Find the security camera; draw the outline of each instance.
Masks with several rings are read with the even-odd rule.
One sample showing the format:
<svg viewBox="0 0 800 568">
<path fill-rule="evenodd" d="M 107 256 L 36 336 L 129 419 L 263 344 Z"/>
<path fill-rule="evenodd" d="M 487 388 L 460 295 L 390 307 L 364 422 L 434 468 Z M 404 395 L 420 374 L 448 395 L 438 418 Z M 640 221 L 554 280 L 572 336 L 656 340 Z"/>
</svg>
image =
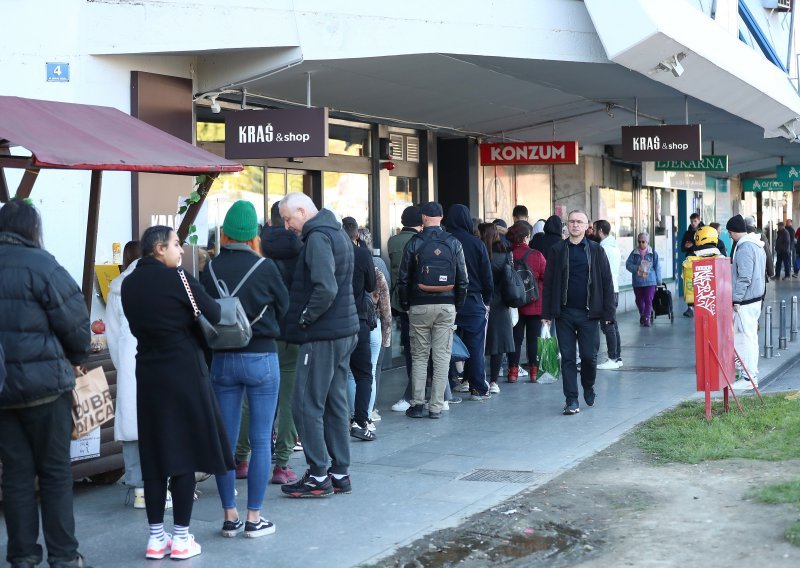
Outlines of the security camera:
<svg viewBox="0 0 800 568">
<path fill-rule="evenodd" d="M 684 73 L 684 69 L 677 56 L 674 56 L 672 62 L 670 71 L 675 77 L 679 77 Z"/>
<path fill-rule="evenodd" d="M 210 98 L 210 109 L 212 113 L 217 114 L 221 112 L 221 108 L 218 102 L 217 101 L 217 97 L 215 96 Z"/>
</svg>

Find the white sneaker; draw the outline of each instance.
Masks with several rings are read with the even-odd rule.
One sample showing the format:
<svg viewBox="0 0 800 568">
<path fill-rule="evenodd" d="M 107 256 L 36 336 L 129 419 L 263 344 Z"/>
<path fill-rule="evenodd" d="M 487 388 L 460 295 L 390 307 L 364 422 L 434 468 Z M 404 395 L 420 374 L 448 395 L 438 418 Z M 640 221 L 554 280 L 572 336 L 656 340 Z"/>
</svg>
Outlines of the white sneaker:
<svg viewBox="0 0 800 568">
<path fill-rule="evenodd" d="M 623 367 L 623 363 L 622 359 L 618 359 L 616 362 L 618 366 L 618 368 L 622 368 Z"/>
<path fill-rule="evenodd" d="M 597 370 L 614 370 L 619 369 L 622 365 L 618 362 L 610 359 L 602 363 L 597 365 Z"/>
<path fill-rule="evenodd" d="M 195 541 L 194 535 L 190 534 L 187 539 L 173 539 L 170 558 L 174 560 L 184 560 L 201 554 L 201 545 Z"/>
<path fill-rule="evenodd" d="M 391 410 L 397 412 L 405 412 L 411 406 L 408 400 L 400 399 L 399 401 L 392 405 Z"/>
<path fill-rule="evenodd" d="M 443 404 L 442 410 L 449 410 L 450 408 L 449 401 L 444 401 Z"/>
<path fill-rule="evenodd" d="M 740 379 L 736 381 L 731 385 L 734 390 L 753 390 L 753 384 L 749 379 L 743 378 L 745 379 Z M 756 386 L 758 385 L 757 380 L 754 385 Z"/>
<path fill-rule="evenodd" d="M 173 507 L 173 502 L 171 494 L 171 491 L 168 490 L 167 492 L 165 506 L 165 510 L 172 509 Z"/>
<path fill-rule="evenodd" d="M 144 509 L 146 508 L 144 496 L 144 488 L 134 488 L 134 497 L 133 508 L 138 509 Z"/>
<path fill-rule="evenodd" d="M 381 421 L 381 417 L 377 409 L 373 409 L 372 413 L 371 414 L 371 420 L 374 422 Z"/>
<path fill-rule="evenodd" d="M 489 388 L 489 392 L 495 394 L 499 394 L 500 392 L 499 385 L 495 382 L 491 382 Z"/>
<path fill-rule="evenodd" d="M 518 377 L 522 378 L 523 377 L 528 377 L 529 375 L 528 371 L 526 370 L 521 366 L 520 365 L 518 373 Z"/>
<path fill-rule="evenodd" d="M 171 553 L 172 543 L 172 538 L 169 533 L 165 533 L 165 537 L 162 539 L 151 536 L 148 541 L 146 553 L 146 558 L 151 559 L 162 559 Z"/>
<path fill-rule="evenodd" d="M 376 428 L 373 422 L 374 421 L 369 420 L 367 424 L 367 430 L 371 432 L 375 432 L 376 430 Z"/>
<path fill-rule="evenodd" d="M 463 382 L 452 389 L 453 392 L 466 393 L 470 392 L 470 387 L 468 382 L 465 381 Z"/>
</svg>

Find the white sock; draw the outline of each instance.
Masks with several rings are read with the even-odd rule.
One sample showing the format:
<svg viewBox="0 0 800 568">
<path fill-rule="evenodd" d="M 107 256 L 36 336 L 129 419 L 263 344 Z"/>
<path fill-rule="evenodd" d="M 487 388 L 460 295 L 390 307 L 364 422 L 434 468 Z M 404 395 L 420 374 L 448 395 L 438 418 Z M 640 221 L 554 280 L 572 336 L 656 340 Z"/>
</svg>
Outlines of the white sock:
<svg viewBox="0 0 800 568">
<path fill-rule="evenodd" d="M 346 475 L 348 474 L 331 474 L 335 479 L 340 480 L 348 476 Z"/>
<path fill-rule="evenodd" d="M 160 523 L 156 524 L 149 524 L 149 531 L 150 537 L 155 538 L 162 540 L 166 539 L 166 534 L 164 528 L 164 523 Z"/>
<path fill-rule="evenodd" d="M 327 479 L 327 476 L 320 476 L 322 477 L 314 476 L 312 475 L 311 477 L 317 481 L 320 482 L 322 482 Z"/>
<path fill-rule="evenodd" d="M 174 525 L 174 540 L 184 540 L 188 539 L 189 533 L 189 527 L 187 526 Z"/>
</svg>

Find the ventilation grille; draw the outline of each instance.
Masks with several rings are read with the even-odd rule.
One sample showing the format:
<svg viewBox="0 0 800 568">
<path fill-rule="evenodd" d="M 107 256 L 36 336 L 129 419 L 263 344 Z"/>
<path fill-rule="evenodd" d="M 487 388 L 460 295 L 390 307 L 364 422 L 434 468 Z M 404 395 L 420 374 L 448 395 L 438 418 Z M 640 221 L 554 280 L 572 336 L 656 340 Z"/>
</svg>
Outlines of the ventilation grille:
<svg viewBox="0 0 800 568">
<path fill-rule="evenodd" d="M 389 138 L 391 143 L 390 150 L 390 156 L 392 160 L 404 160 L 403 134 L 390 134 Z"/>
<path fill-rule="evenodd" d="M 410 136 L 406 138 L 406 160 L 410 162 L 419 162 L 419 154 L 420 150 L 419 145 L 419 138 Z"/>
<path fill-rule="evenodd" d="M 512 483 L 529 484 L 534 482 L 541 477 L 541 473 L 530 471 L 498 470 L 478 469 L 460 479 L 464 481 L 474 481 L 504 483 Z"/>
</svg>

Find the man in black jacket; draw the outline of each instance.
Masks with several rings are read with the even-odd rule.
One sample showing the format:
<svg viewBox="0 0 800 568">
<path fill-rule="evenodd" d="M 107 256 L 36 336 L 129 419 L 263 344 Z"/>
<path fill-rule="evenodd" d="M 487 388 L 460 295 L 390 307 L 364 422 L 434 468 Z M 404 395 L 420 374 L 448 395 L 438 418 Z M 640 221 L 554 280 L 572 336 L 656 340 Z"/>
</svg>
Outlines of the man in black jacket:
<svg viewBox="0 0 800 568">
<path fill-rule="evenodd" d="M 280 213 L 286 228 L 301 236 L 304 243 L 292 281 L 289 308 L 286 318 L 286 339 L 299 345 L 293 404 L 293 415 L 309 468 L 298 482 L 282 486 L 282 491 L 290 497 L 323 497 L 335 493 L 350 493 L 351 487 L 348 471 L 350 462 L 349 417 L 346 389 L 349 358 L 356 345 L 359 326 L 352 289 L 354 260 L 352 243 L 342 229 L 341 224 L 329 209 L 318 210 L 310 198 L 302 193 L 290 193 L 280 203 Z M 329 454 L 332 466 L 328 470 Z"/>
<path fill-rule="evenodd" d="M 355 394 L 353 420 L 350 430 L 350 436 L 370 442 L 375 439 L 375 432 L 368 428 L 369 402 L 372 390 L 372 371 L 370 337 L 371 330 L 368 323 L 366 302 L 372 303 L 371 295 L 367 298 L 367 293 L 372 292 L 376 285 L 375 266 L 368 248 L 357 246 L 358 236 L 358 222 L 352 217 L 347 217 L 342 220 L 343 229 L 353 243 L 354 257 L 353 284 L 353 294 L 359 321 L 359 328 L 356 346 L 350 357 L 349 366 L 355 382 Z"/>
<path fill-rule="evenodd" d="M 472 222 L 469 210 L 465 205 L 457 204 L 450 207 L 446 222 L 446 228 L 462 244 L 468 277 L 468 288 L 466 300 L 458 312 L 456 320 L 459 335 L 470 353 L 470 358 L 465 362 L 464 377 L 468 381 L 470 393 L 469 401 L 480 402 L 490 398 L 489 384 L 486 378 L 484 358 L 488 317 L 488 309 L 494 290 L 492 271 L 487 248 L 481 240 L 472 234 Z"/>
<path fill-rule="evenodd" d="M 592 406 L 595 400 L 596 361 L 599 343 L 599 320 L 607 325 L 614 321 L 615 315 L 613 282 L 607 256 L 600 245 L 585 238 L 585 231 L 589 218 L 583 211 L 575 210 L 568 214 L 569 238 L 557 244 L 550 249 L 545 270 L 542 309 L 542 325 L 548 325 L 554 319 L 562 359 L 561 364 L 564 392 L 566 403 L 563 411 L 566 416 L 579 413 L 576 358 L 576 338 L 581 358 L 581 383 L 587 405 Z"/>
<path fill-rule="evenodd" d="M 776 262 L 775 275 L 774 279 L 779 281 L 782 267 L 784 268 L 784 279 L 788 279 L 791 274 L 790 264 L 791 262 L 791 241 L 792 237 L 789 231 L 786 230 L 783 222 L 778 222 L 777 227 L 775 245 L 775 249 L 777 258 Z"/>
<path fill-rule="evenodd" d="M 412 394 L 411 405 L 406 411 L 406 415 L 412 418 L 422 418 L 429 356 L 433 357 L 433 373 L 429 406 L 429 418 L 439 418 L 444 404 L 444 393 L 448 375 L 452 345 L 452 327 L 456 317 L 456 310 L 463 305 L 468 285 L 468 278 L 461 243 L 442 229 L 440 225 L 443 213 L 440 203 L 428 202 L 421 207 L 423 230 L 412 237 L 405 246 L 397 280 L 397 288 L 401 307 L 409 313 L 412 359 Z M 420 274 L 424 274 L 429 252 L 436 258 L 447 259 L 447 268 L 452 269 L 453 275 L 442 275 L 442 290 L 436 290 L 420 282 Z"/>
</svg>

